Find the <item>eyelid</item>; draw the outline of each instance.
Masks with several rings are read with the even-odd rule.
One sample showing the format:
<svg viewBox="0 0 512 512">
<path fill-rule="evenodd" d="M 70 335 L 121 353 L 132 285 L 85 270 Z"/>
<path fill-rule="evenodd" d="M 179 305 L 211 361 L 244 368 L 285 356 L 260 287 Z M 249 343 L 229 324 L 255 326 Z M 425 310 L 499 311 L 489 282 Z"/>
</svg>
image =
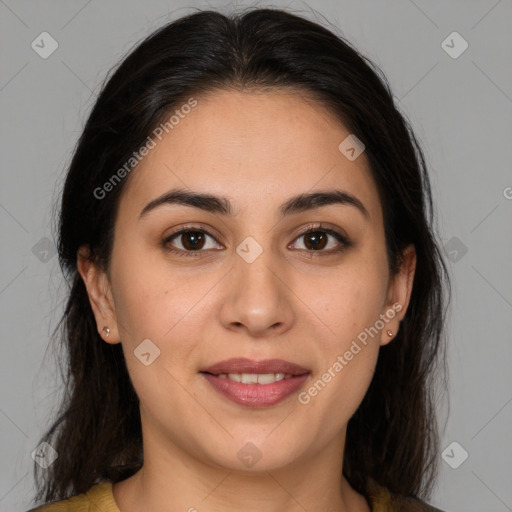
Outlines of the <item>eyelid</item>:
<svg viewBox="0 0 512 512">
<path fill-rule="evenodd" d="M 164 241 L 167 241 L 172 238 L 184 232 L 195 231 L 203 233 L 215 239 L 219 244 L 218 239 L 223 236 L 210 226 L 203 227 L 199 224 L 190 223 L 192 224 L 186 224 L 181 226 L 164 237 Z"/>
</svg>

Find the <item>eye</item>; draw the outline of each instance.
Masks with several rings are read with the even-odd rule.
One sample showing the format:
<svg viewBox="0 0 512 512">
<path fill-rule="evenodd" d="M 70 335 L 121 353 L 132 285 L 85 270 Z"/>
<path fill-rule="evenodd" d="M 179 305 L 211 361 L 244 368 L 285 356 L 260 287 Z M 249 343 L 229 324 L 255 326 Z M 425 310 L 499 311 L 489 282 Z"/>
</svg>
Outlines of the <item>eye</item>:
<svg viewBox="0 0 512 512">
<path fill-rule="evenodd" d="M 317 226 L 309 228 L 298 236 L 295 240 L 303 240 L 302 244 L 295 248 L 312 252 L 318 252 L 330 254 L 342 251 L 352 245 L 351 241 L 343 234 L 331 229 L 325 228 L 321 226 Z"/>
<path fill-rule="evenodd" d="M 162 246 L 168 251 L 183 256 L 187 256 L 196 257 L 207 250 L 222 250 L 224 247 L 218 243 L 212 235 L 203 229 L 193 228 L 184 228 L 167 237 L 162 242 Z M 297 242 L 291 243 L 291 248 L 305 251 L 310 254 L 315 253 L 320 253 L 317 255 L 330 255 L 334 253 L 338 253 L 353 245 L 351 241 L 343 234 L 334 230 L 317 225 L 318 226 L 309 227 L 298 236 L 295 241 L 303 239 L 303 243 L 293 247 Z"/>
<path fill-rule="evenodd" d="M 214 237 L 204 230 L 200 229 L 183 229 L 175 233 L 163 240 L 163 246 L 171 252 L 178 253 L 187 256 L 194 256 L 203 250 L 223 248 L 217 242 Z"/>
</svg>

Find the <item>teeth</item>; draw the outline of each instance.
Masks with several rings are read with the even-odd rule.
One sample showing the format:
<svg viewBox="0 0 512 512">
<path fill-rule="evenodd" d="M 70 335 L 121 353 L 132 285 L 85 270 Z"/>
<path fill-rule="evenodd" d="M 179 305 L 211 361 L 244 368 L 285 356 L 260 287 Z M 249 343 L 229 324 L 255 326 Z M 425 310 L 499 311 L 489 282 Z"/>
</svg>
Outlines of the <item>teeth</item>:
<svg viewBox="0 0 512 512">
<path fill-rule="evenodd" d="M 220 374 L 216 377 L 223 379 L 227 378 L 233 381 L 238 382 L 245 384 L 269 384 L 285 379 L 291 378 L 293 375 L 286 375 L 283 373 L 254 374 L 241 373 L 232 373 L 228 374 Z"/>
<path fill-rule="evenodd" d="M 284 374 L 282 373 L 272 373 L 268 374 L 261 374 L 257 375 L 257 380 L 259 384 L 270 384 L 280 380 L 284 380 Z"/>
<path fill-rule="evenodd" d="M 258 375 L 256 374 L 241 374 L 236 376 L 239 377 L 241 382 L 244 384 L 257 384 L 258 382 Z M 227 378 L 231 378 L 231 374 L 227 376 L 229 377 Z"/>
</svg>

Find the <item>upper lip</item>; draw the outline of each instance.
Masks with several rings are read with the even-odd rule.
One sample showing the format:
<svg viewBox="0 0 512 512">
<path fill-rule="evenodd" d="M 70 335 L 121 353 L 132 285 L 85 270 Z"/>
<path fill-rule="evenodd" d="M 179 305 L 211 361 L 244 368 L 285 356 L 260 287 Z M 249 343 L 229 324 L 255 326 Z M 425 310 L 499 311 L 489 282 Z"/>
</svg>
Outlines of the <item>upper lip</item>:
<svg viewBox="0 0 512 512">
<path fill-rule="evenodd" d="M 282 373 L 290 375 L 302 375 L 310 372 L 304 368 L 297 364 L 280 359 L 270 359 L 258 361 L 245 358 L 233 358 L 231 359 L 222 361 L 202 369 L 201 372 L 209 373 L 214 375 L 236 373 L 266 374 L 267 373 Z"/>
</svg>

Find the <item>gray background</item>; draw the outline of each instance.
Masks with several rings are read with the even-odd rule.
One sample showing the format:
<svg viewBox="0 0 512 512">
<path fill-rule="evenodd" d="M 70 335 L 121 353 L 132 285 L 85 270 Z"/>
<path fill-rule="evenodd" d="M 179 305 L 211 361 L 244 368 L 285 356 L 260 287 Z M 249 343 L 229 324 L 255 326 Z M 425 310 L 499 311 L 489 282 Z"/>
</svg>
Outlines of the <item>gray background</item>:
<svg viewBox="0 0 512 512">
<path fill-rule="evenodd" d="M 451 1 L 343 1 L 325 0 L 312 3 L 278 1 L 258 6 L 278 5 L 326 24 L 327 20 L 384 70 L 404 113 L 409 117 L 425 151 L 432 176 L 442 242 L 449 250 L 455 291 L 449 325 L 450 407 L 439 405 L 446 424 L 441 449 L 456 441 L 460 446 L 445 451 L 439 483 L 432 503 L 449 512 L 503 512 L 512 510 L 512 384 L 511 369 L 512 295 L 512 187 L 512 131 L 511 0 Z M 141 38 L 165 22 L 192 12 L 192 7 L 212 7 L 227 12 L 235 5 L 227 2 L 154 1 L 26 1 L 0 0 L 0 81 L 1 178 L 0 199 L 1 258 L 0 279 L 1 379 L 0 414 L 1 444 L 0 511 L 28 509 L 33 492 L 31 453 L 51 416 L 61 389 L 51 354 L 47 349 L 49 336 L 61 314 L 65 293 L 52 243 L 52 209 L 73 148 L 105 73 Z M 49 58 L 43 60 L 30 46 L 43 30 L 50 33 L 60 46 Z M 470 45 L 458 58 L 453 58 L 441 47 L 444 40 L 456 30 Z M 449 467 L 460 461 L 463 448 L 470 455 L 456 470 Z M 454 52 L 461 48 L 461 41 L 447 39 Z M 255 5 L 240 1 L 235 6 Z"/>
</svg>

